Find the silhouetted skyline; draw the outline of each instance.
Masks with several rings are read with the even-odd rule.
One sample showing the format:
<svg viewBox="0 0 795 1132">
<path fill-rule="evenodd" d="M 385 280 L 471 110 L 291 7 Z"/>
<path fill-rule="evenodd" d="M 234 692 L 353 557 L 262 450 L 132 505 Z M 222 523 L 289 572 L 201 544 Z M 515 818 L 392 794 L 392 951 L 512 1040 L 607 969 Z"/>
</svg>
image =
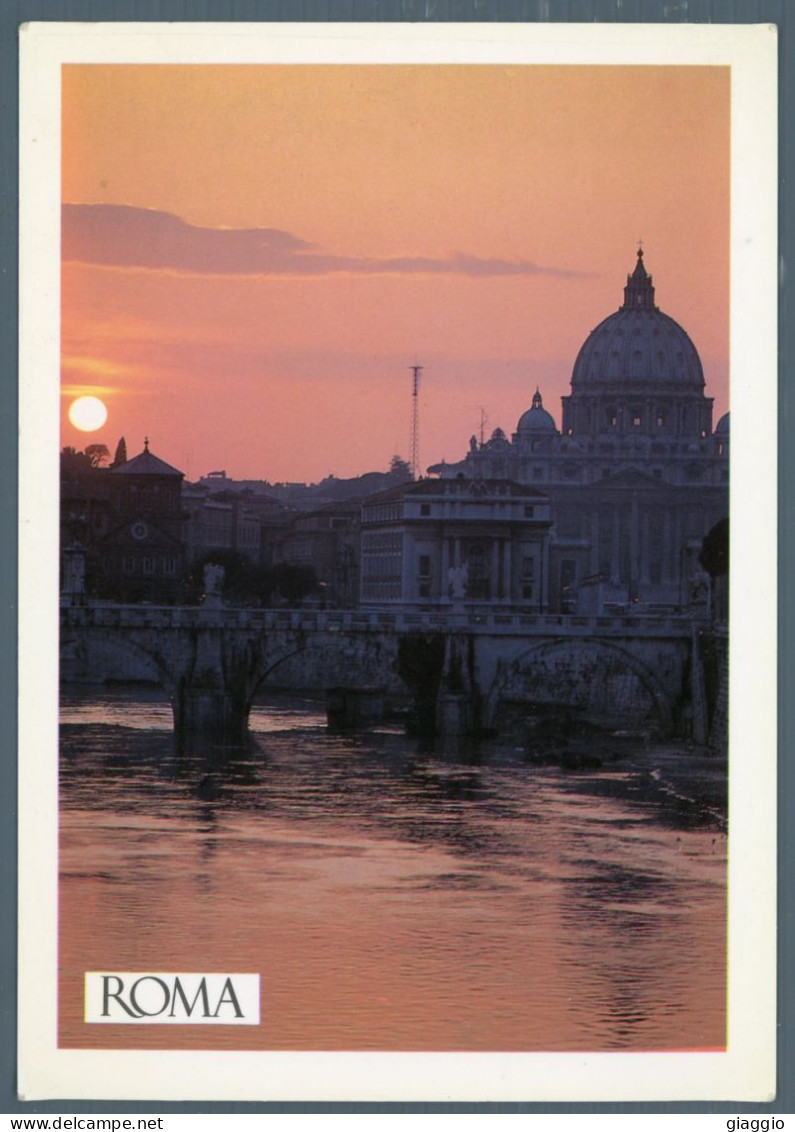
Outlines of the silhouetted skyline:
<svg viewBox="0 0 795 1132">
<path fill-rule="evenodd" d="M 641 236 L 661 308 L 687 327 L 701 356 L 717 419 L 728 406 L 729 71 L 719 67 L 195 66 L 65 66 L 63 73 L 63 411 L 78 393 L 97 393 L 109 406 L 108 422 L 89 439 L 108 444 L 145 435 L 193 478 L 220 467 L 234 477 L 311 481 L 387 467 L 392 454 L 409 457 L 412 361 L 422 363 L 420 465 L 461 458 L 485 411 L 488 427 L 512 432 L 538 385 L 557 422 L 577 351 L 591 329 L 620 305 L 623 282 Z M 82 448 L 88 439 L 65 420 L 61 442 Z"/>
</svg>

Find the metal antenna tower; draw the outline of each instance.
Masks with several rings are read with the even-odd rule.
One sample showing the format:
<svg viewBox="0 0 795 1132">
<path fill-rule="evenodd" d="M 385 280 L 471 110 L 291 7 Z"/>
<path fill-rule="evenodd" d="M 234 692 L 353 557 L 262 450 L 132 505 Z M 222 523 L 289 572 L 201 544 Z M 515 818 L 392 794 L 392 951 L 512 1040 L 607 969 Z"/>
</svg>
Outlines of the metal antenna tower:
<svg viewBox="0 0 795 1132">
<path fill-rule="evenodd" d="M 420 467 L 419 456 L 419 395 L 420 377 L 423 367 L 415 363 L 410 368 L 413 374 L 412 397 L 412 416 L 410 446 L 410 466 L 412 475 L 415 480 L 418 476 Z"/>
</svg>

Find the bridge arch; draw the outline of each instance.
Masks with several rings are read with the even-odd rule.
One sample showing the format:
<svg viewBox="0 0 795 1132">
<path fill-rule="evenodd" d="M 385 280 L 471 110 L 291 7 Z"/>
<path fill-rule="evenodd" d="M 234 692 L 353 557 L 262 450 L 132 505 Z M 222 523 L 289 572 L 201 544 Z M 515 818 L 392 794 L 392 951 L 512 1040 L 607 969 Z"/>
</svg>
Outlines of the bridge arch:
<svg viewBox="0 0 795 1132">
<path fill-rule="evenodd" d="M 667 693 L 651 668 L 624 646 L 606 640 L 559 638 L 534 645 L 510 661 L 501 663 L 487 698 L 484 715 L 484 726 L 497 728 L 500 715 L 508 704 L 553 707 L 570 707 L 615 727 L 642 727 L 667 735 L 674 732 L 674 713 Z"/>
<path fill-rule="evenodd" d="M 158 655 L 132 638 L 126 633 L 118 633 L 111 629 L 93 627 L 75 632 L 62 632 L 59 642 L 59 650 L 62 673 L 72 670 L 76 679 L 87 679 L 99 666 L 104 670 L 106 680 L 109 672 L 114 672 L 113 667 L 102 663 L 103 655 L 111 654 L 119 664 L 119 679 L 149 679 L 160 685 L 167 696 L 173 702 L 176 685 L 175 678 Z"/>
<path fill-rule="evenodd" d="M 397 672 L 397 643 L 373 636 L 349 636 L 342 633 L 331 637 L 327 634 L 302 639 L 290 638 L 265 640 L 265 648 L 249 678 L 248 702 L 267 687 L 327 689 L 342 685 L 380 686 L 393 691 L 407 691 Z"/>
</svg>

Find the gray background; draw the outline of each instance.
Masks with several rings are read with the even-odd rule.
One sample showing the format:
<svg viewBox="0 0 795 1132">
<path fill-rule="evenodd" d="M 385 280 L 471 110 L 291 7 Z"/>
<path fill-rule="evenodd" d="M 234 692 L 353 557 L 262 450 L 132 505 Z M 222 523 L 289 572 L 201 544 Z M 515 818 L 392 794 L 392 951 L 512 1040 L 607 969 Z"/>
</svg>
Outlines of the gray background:
<svg viewBox="0 0 795 1132">
<path fill-rule="evenodd" d="M 795 78 L 793 39 L 795 21 L 789 0 L 0 0 L 0 486 L 0 730 L 0 1021 L 0 1114 L 34 1113 L 305 1112 L 467 1112 L 496 1113 L 611 1112 L 756 1114 L 795 1113 L 795 981 L 793 965 L 795 868 L 792 857 L 795 798 L 792 655 L 795 644 L 795 621 L 791 576 L 795 562 L 793 423 L 793 336 L 787 332 L 791 306 L 785 268 L 793 262 L 793 205 Z M 16 684 L 17 282 L 18 25 L 33 20 L 95 21 L 248 21 L 396 21 L 676 23 L 775 23 L 780 35 L 780 137 L 779 220 L 781 264 L 779 401 L 780 405 L 780 573 L 779 970 L 778 1097 L 771 1105 L 718 1104 L 482 1104 L 144 1104 L 74 1101 L 20 1104 L 15 1097 L 16 1021 Z"/>
</svg>

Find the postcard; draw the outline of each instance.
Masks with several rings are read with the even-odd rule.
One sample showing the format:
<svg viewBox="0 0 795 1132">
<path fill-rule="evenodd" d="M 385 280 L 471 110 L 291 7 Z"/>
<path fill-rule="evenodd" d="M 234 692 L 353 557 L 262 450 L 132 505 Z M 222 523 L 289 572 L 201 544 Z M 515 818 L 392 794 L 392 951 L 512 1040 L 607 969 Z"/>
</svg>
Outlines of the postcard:
<svg viewBox="0 0 795 1132">
<path fill-rule="evenodd" d="M 600 25 L 36 24 L 21 29 L 21 397 L 20 1094 L 23 1098 L 411 1101 L 769 1100 L 775 1094 L 776 452 L 776 36 L 773 27 Z"/>
</svg>

